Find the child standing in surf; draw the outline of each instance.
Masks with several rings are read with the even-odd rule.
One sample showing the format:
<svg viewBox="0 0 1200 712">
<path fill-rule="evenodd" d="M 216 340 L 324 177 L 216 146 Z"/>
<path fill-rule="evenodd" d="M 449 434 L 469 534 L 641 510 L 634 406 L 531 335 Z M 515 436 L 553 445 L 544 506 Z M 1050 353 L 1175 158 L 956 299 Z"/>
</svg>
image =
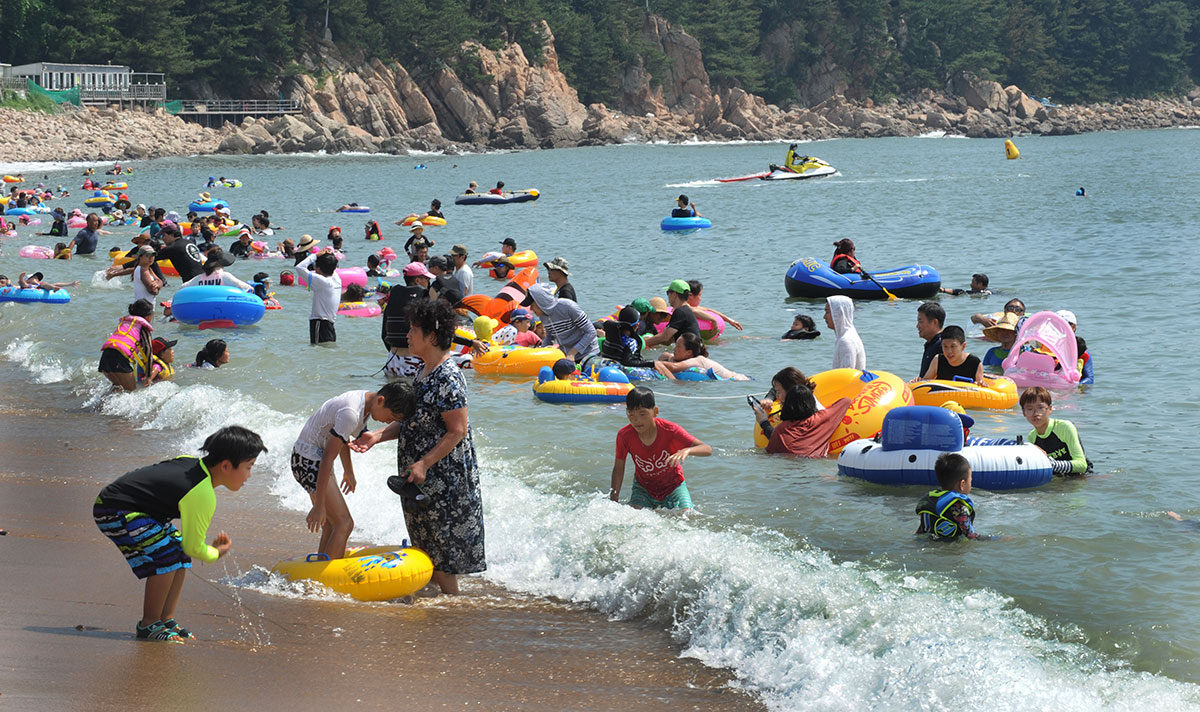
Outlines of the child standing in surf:
<svg viewBox="0 0 1200 712">
<path fill-rule="evenodd" d="M 656 405 L 653 391 L 643 386 L 631 390 L 626 398 L 627 414 L 630 424 L 620 429 L 616 439 L 616 457 L 612 472 L 609 497 L 614 502 L 618 501 L 624 477 L 626 456 L 632 457 L 635 465 L 635 480 L 631 487 L 629 504 L 635 508 L 691 509 L 693 505 L 682 472 L 682 464 L 688 455 L 707 456 L 712 455 L 712 448 L 694 437 L 680 426 L 670 421 L 658 418 L 659 409 Z"/>
</svg>

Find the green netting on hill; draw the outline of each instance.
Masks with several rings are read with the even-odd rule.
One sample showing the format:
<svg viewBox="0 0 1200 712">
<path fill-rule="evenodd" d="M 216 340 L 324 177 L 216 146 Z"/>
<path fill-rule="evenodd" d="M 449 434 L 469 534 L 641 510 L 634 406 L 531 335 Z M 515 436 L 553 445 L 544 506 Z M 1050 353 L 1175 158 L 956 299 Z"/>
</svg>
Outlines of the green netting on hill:
<svg viewBox="0 0 1200 712">
<path fill-rule="evenodd" d="M 175 100 L 173 101 L 160 102 L 161 105 L 167 113 L 174 115 L 179 113 L 182 109 L 182 100 Z"/>
<path fill-rule="evenodd" d="M 38 96 L 46 98 L 57 104 L 69 103 L 77 106 L 81 106 L 81 90 L 79 86 L 68 90 L 48 90 L 44 89 L 32 80 L 27 80 L 27 90 L 31 97 Z"/>
</svg>

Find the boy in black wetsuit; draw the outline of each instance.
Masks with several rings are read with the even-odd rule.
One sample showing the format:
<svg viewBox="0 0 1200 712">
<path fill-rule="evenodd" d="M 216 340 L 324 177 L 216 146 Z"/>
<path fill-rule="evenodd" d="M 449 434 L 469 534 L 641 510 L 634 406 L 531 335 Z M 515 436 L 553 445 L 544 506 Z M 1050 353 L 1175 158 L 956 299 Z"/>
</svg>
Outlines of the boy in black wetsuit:
<svg viewBox="0 0 1200 712">
<path fill-rule="evenodd" d="M 935 474 L 939 483 L 939 489 L 930 491 L 917 506 L 916 511 L 920 518 L 920 524 L 916 534 L 928 534 L 937 539 L 952 540 L 964 536 L 973 540 L 979 536 L 972 526 L 976 511 L 969 495 L 971 488 L 972 474 L 969 462 L 962 455 L 955 453 L 942 453 L 935 463 Z"/>
</svg>

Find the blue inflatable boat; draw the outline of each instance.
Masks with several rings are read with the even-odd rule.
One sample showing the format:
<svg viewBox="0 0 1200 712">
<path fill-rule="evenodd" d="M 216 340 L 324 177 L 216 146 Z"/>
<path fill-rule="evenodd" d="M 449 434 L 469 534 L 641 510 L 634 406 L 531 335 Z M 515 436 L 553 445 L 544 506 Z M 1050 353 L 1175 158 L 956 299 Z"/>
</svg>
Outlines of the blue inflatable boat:
<svg viewBox="0 0 1200 712">
<path fill-rule="evenodd" d="M 687 231 L 711 228 L 713 223 L 708 218 L 702 217 L 666 217 L 661 222 L 660 228 L 664 231 Z"/>
<path fill-rule="evenodd" d="M 172 298 L 172 314 L 179 322 L 194 324 L 211 321 L 228 321 L 237 327 L 257 323 L 265 313 L 265 303 L 252 293 L 244 292 L 236 287 L 220 286 L 194 286 L 181 289 Z"/>
<path fill-rule="evenodd" d="M 932 406 L 901 406 L 885 415 L 879 439 L 860 439 L 845 446 L 838 458 L 838 474 L 884 485 L 918 485 L 937 488 L 938 484 L 934 469 L 935 462 L 942 453 L 951 452 L 963 455 L 972 467 L 972 488 L 991 490 L 1008 490 L 1040 487 L 1052 480 L 1052 464 L 1047 455 L 1037 446 L 1017 440 L 993 440 L 972 437 L 964 446 L 963 425 L 957 414 L 946 409 Z"/>
<path fill-rule="evenodd" d="M 188 204 L 189 210 L 195 212 L 214 212 L 218 208 L 229 208 L 228 202 L 222 199 L 217 199 L 206 201 L 194 201 Z"/>
<path fill-rule="evenodd" d="M 838 274 L 820 259 L 805 257 L 793 262 L 786 273 L 785 286 L 789 296 L 803 298 L 823 298 L 840 294 L 856 299 L 883 299 L 887 298 L 880 285 L 896 296 L 902 298 L 926 298 L 936 296 L 941 285 L 940 276 L 934 267 L 926 265 L 913 265 L 887 270 L 871 271 L 874 282 L 857 274 Z"/>
</svg>

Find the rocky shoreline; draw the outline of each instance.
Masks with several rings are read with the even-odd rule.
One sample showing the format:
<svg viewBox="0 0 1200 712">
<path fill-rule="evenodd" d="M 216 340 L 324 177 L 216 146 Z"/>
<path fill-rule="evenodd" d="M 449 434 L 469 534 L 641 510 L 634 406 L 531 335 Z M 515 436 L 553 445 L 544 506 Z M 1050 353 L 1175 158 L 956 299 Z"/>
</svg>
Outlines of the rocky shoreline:
<svg viewBox="0 0 1200 712">
<path fill-rule="evenodd" d="M 55 115 L 0 108 L 0 161 L 84 161 L 131 160 L 184 155 L 343 152 L 405 154 L 412 150 L 458 153 L 500 149 L 550 148 L 644 142 L 729 141 L 789 141 L 919 135 L 936 131 L 975 138 L 1001 138 L 1023 135 L 1068 135 L 1106 130 L 1147 129 L 1200 125 L 1200 88 L 1185 96 L 1066 106 L 1049 105 L 1032 99 L 1016 86 L 1005 87 L 962 72 L 939 92 L 926 89 L 914 96 L 880 103 L 848 100 L 835 83 L 822 87 L 827 97 L 810 107 L 777 107 L 739 88 L 712 88 L 697 40 L 650 15 L 643 32 L 668 60 L 658 78 L 638 64 L 625 72 L 618 105 L 582 104 L 560 70 L 549 27 L 541 64 L 531 64 L 517 43 L 494 51 L 477 45 L 471 48 L 475 61 L 461 77 L 448 66 L 417 79 L 398 63 L 345 54 L 333 43 L 318 41 L 300 59 L 305 72 L 261 85 L 258 94 L 296 99 L 304 115 L 253 119 L 211 130 L 163 112 L 66 107 Z"/>
</svg>

